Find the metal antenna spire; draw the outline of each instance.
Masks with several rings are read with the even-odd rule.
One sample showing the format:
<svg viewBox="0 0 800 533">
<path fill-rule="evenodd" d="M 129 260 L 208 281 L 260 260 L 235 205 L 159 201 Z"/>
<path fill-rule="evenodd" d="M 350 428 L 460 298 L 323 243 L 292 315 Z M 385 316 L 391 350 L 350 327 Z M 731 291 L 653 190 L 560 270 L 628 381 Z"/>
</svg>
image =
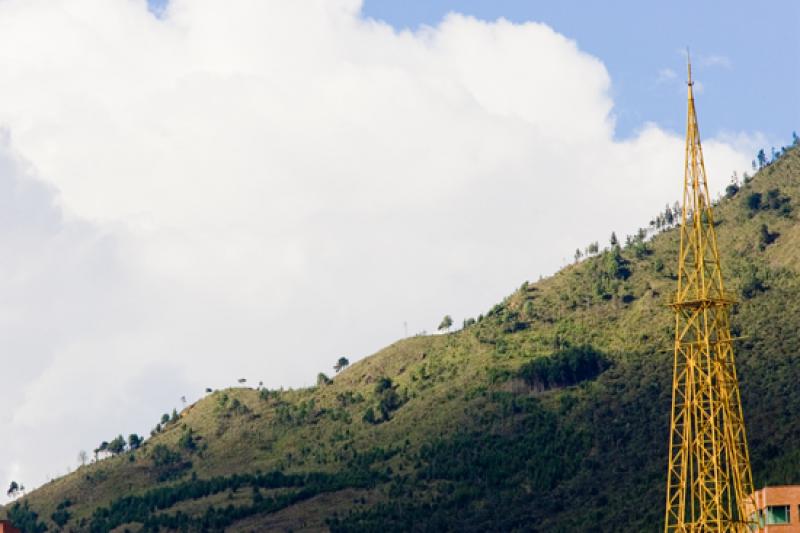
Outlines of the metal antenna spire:
<svg viewBox="0 0 800 533">
<path fill-rule="evenodd" d="M 753 483 L 730 329 L 730 309 L 735 303 L 725 290 L 710 198 L 692 91 L 691 64 L 687 48 L 688 94 L 687 132 L 685 154 L 683 206 L 680 230 L 677 290 L 670 305 L 675 314 L 674 360 L 665 525 L 664 533 L 745 533 L 757 525 L 749 511 L 756 508 L 753 496 Z"/>
<path fill-rule="evenodd" d="M 686 49 L 687 65 L 688 74 L 687 83 L 690 87 L 691 86 L 693 85 L 691 67 L 691 61 L 689 48 L 688 45 Z"/>
</svg>

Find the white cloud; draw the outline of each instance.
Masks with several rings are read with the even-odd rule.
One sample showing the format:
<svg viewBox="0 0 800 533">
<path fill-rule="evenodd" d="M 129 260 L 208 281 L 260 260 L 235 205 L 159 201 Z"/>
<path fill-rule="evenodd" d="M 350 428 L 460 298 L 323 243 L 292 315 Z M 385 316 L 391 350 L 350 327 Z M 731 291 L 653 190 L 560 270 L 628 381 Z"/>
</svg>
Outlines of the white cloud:
<svg viewBox="0 0 800 533">
<path fill-rule="evenodd" d="M 657 83 L 663 83 L 670 82 L 676 79 L 677 75 L 676 75 L 675 71 L 670 68 L 663 68 L 658 71 L 657 79 Z"/>
<path fill-rule="evenodd" d="M 206 387 L 224 387 L 243 377 L 273 386 L 306 384 L 343 354 L 355 360 L 400 337 L 406 320 L 411 333 L 435 327 L 446 312 L 459 319 L 481 313 L 524 280 L 554 271 L 575 249 L 612 232 L 632 232 L 680 193 L 683 139 L 652 124 L 626 142 L 615 141 L 609 76 L 602 62 L 543 24 L 488 23 L 453 14 L 438 26 L 411 33 L 360 17 L 358 0 L 248 1 L 174 0 L 159 19 L 149 13 L 144 0 L 31 0 L 0 3 L 0 124 L 9 134 L 0 151 L 0 321 L 8 399 L 0 408 L 4 434 L 15 436 L 0 443 L 0 481 L 14 476 L 31 486 L 74 465 L 76 453 L 118 433 L 145 432 L 184 395 L 194 400 Z M 746 169 L 750 159 L 729 141 L 705 142 L 712 182 L 721 190 L 733 169 Z"/>
<path fill-rule="evenodd" d="M 702 95 L 705 91 L 705 87 L 701 80 L 693 79 L 692 84 L 693 82 L 693 91 L 694 95 Z"/>
<path fill-rule="evenodd" d="M 732 61 L 727 56 L 715 54 L 711 54 L 709 55 L 701 55 L 699 59 L 699 65 L 706 67 L 720 67 L 728 69 L 732 68 Z"/>
</svg>

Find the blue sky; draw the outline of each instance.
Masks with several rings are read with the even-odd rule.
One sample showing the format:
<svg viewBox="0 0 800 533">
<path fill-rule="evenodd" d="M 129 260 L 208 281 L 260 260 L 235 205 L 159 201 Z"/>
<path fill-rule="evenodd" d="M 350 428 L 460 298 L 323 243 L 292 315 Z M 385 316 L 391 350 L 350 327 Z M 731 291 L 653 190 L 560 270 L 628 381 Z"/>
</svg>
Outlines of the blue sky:
<svg viewBox="0 0 800 533">
<path fill-rule="evenodd" d="M 796 0 L 779 0 L 761 4 L 742 0 L 697 2 L 683 0 L 667 2 L 614 1 L 594 2 L 563 0 L 556 2 L 537 2 L 522 0 L 365 0 L 363 12 L 366 16 L 386 21 L 398 28 L 416 28 L 423 24 L 435 25 L 451 10 L 490 21 L 502 17 L 515 22 L 542 21 L 576 42 L 580 48 L 604 61 L 611 77 L 618 137 L 628 137 L 649 120 L 671 130 L 683 131 L 685 118 L 684 88 L 685 70 L 683 51 L 689 45 L 693 56 L 695 78 L 702 82 L 703 92 L 697 96 L 701 135 L 708 137 L 723 132 L 763 132 L 770 141 L 788 144 L 793 130 L 800 129 L 800 5 Z"/>
</svg>

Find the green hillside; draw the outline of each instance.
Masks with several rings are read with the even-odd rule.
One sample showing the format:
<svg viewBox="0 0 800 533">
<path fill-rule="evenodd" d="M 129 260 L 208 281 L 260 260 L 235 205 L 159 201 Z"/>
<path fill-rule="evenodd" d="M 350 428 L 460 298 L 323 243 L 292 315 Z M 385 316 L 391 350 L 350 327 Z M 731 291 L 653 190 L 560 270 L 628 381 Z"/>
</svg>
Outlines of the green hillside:
<svg viewBox="0 0 800 533">
<path fill-rule="evenodd" d="M 87 465 L 40 488 L 3 511 L 28 531 L 265 531 L 657 531 L 662 525 L 670 395 L 673 319 L 666 305 L 675 282 L 677 232 L 658 221 L 650 235 L 596 253 L 542 281 L 524 284 L 502 302 L 455 333 L 404 339 L 341 371 L 330 382 L 302 390 L 276 391 L 241 388 L 213 392 L 161 428 L 140 447 Z M 800 222 L 800 148 L 791 149 L 717 204 L 718 233 L 728 287 L 742 300 L 731 318 L 735 334 L 743 337 L 736 350 L 756 485 L 800 482 Z"/>
</svg>

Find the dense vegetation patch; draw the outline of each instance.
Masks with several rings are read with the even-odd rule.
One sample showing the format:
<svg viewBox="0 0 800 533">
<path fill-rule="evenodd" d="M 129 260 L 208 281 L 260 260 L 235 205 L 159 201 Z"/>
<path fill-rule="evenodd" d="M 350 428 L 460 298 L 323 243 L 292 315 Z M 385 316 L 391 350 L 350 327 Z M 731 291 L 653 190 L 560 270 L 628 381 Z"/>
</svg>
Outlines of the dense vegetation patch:
<svg viewBox="0 0 800 533">
<path fill-rule="evenodd" d="M 276 471 L 264 474 L 245 474 L 201 480 L 196 478 L 173 486 L 154 489 L 138 496 L 126 496 L 115 500 L 108 506 L 95 509 L 87 528 L 94 533 L 104 533 L 124 524 L 137 523 L 142 525 L 141 531 L 157 531 L 161 529 L 189 531 L 220 531 L 234 522 L 256 514 L 271 513 L 321 493 L 333 491 L 348 487 L 367 487 L 375 483 L 379 478 L 378 474 L 365 470 L 336 474 L 314 473 L 291 475 Z M 254 489 L 252 504 L 241 506 L 209 506 L 201 516 L 190 516 L 183 512 L 170 513 L 158 512 L 168 509 L 181 502 L 203 498 L 226 491 L 237 491 L 246 487 Z M 272 496 L 261 496 L 259 489 L 294 489 Z"/>
<path fill-rule="evenodd" d="M 576 474 L 592 443 L 586 433 L 560 420 L 557 414 L 543 407 L 537 399 L 499 392 L 490 395 L 495 415 L 489 427 L 482 431 L 463 432 L 447 438 L 437 439 L 423 445 L 416 457 L 416 470 L 414 476 L 393 478 L 390 489 L 391 500 L 366 511 L 332 518 L 328 524 L 333 532 L 364 531 L 463 531 L 512 530 L 523 525 L 526 517 L 518 511 L 545 496 L 560 483 Z M 413 493 L 431 491 L 435 494 L 432 501 L 423 504 L 413 499 Z"/>
<path fill-rule="evenodd" d="M 611 365 L 611 362 L 606 356 L 589 346 L 583 346 L 561 350 L 548 357 L 539 357 L 523 365 L 518 372 L 518 376 L 525 380 L 530 386 L 539 391 L 575 385 L 584 381 L 594 379 Z"/>
<path fill-rule="evenodd" d="M 38 520 L 38 514 L 31 509 L 28 502 L 24 501 L 22 504 L 15 502 L 8 510 L 8 519 L 17 527 L 25 533 L 39 533 L 47 531 L 47 525 Z"/>
</svg>

